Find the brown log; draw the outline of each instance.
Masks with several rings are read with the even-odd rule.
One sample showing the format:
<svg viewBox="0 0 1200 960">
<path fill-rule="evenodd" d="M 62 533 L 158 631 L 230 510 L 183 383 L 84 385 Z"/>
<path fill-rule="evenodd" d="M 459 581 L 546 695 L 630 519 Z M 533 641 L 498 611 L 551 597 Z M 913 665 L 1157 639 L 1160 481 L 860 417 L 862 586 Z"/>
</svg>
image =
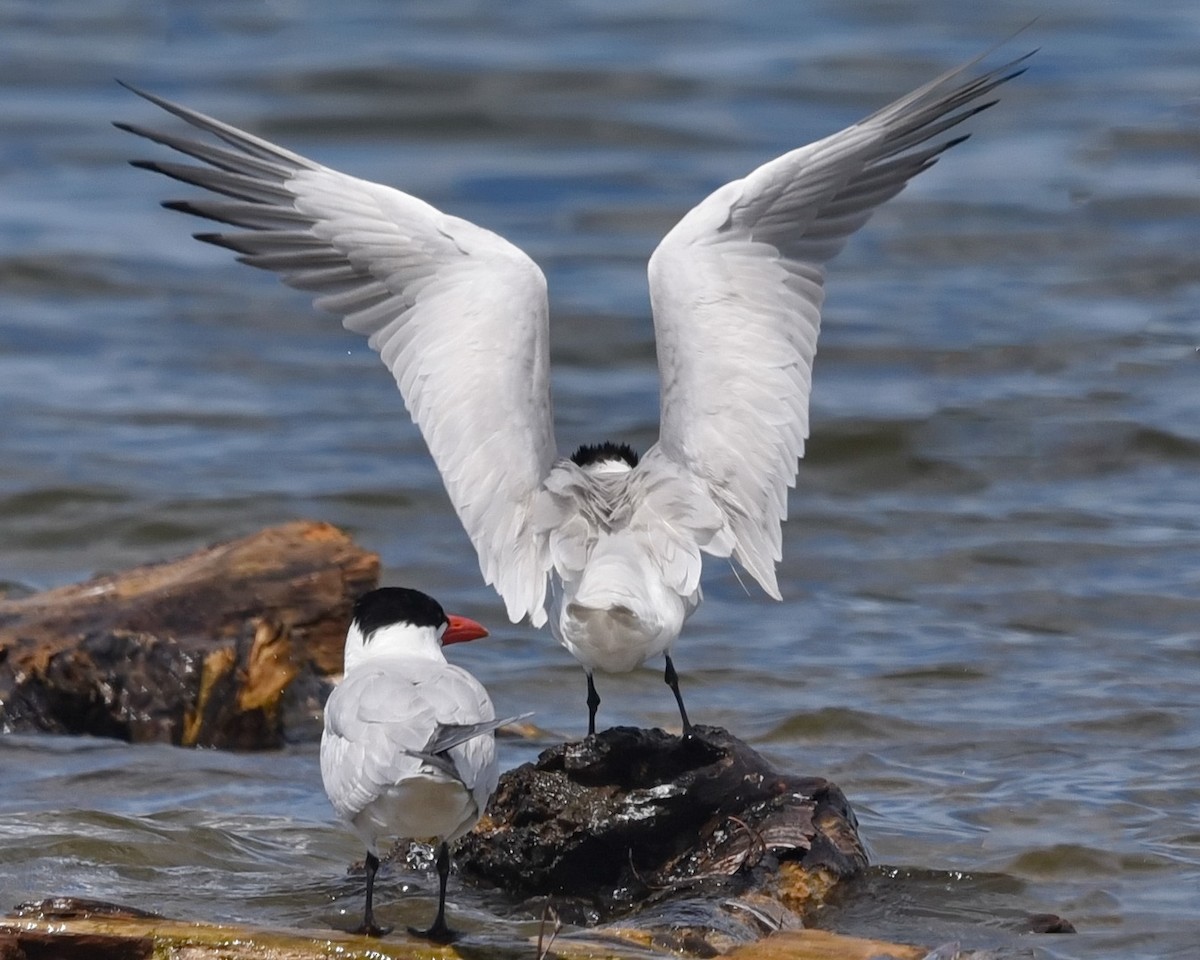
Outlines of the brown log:
<svg viewBox="0 0 1200 960">
<path fill-rule="evenodd" d="M 20 906 L 10 918 L 0 918 L 0 958 L 18 960 L 53 956 L 59 960 L 101 960 L 152 957 L 198 960 L 320 960 L 331 956 L 415 960 L 528 960 L 541 956 L 536 939 L 502 942 L 493 935 L 477 940 L 470 936 L 453 945 L 441 946 L 410 938 L 400 931 L 380 941 L 337 931 L 300 930 L 284 931 L 242 926 L 205 924 L 150 917 L 88 902 L 91 909 L 71 909 L 71 901 L 57 897 L 48 910 L 38 903 Z M 736 960 L 865 960 L 869 957 L 892 957 L 898 960 L 915 960 L 925 954 L 925 949 L 847 937 L 820 931 L 791 931 L 736 950 Z M 566 932 L 543 943 L 544 955 L 555 960 L 640 960 L 656 955 L 668 960 L 674 955 L 617 935 L 599 937 L 583 932 Z"/>
<path fill-rule="evenodd" d="M 312 688 L 318 679 L 340 671 L 345 632 L 354 599 L 377 584 L 380 560 L 331 525 L 299 520 L 173 559 L 14 600 L 0 600 L 0 725 L 9 729 L 111 736 L 129 740 L 243 748 L 275 747 L 282 741 L 284 696 L 320 698 Z"/>
</svg>

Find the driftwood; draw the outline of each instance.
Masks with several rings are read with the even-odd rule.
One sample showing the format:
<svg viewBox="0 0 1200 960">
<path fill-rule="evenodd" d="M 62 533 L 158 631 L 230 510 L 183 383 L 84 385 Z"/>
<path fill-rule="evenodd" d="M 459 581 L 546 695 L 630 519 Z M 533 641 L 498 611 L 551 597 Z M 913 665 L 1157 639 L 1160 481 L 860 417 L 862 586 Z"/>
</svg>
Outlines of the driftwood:
<svg viewBox="0 0 1200 960">
<path fill-rule="evenodd" d="M 306 930 L 283 931 L 241 926 L 188 923 L 94 901 L 57 898 L 19 906 L 9 918 L 0 918 L 0 960 L 30 960 L 51 957 L 61 960 L 315 960 L 336 956 L 346 960 L 390 958 L 397 960 L 610 960 L 646 960 L 654 957 L 671 958 L 673 954 L 644 947 L 638 940 L 611 935 L 603 939 L 579 933 L 564 933 L 539 947 L 536 939 L 505 944 L 492 938 L 477 942 L 467 939 L 446 947 L 397 935 L 379 941 L 341 932 Z M 732 960 L 918 960 L 926 955 L 927 949 L 836 935 L 814 929 L 782 933 L 728 954 Z"/>
<path fill-rule="evenodd" d="M 282 742 L 285 710 L 293 703 L 296 715 L 320 713 L 320 678 L 339 671 L 350 607 L 358 595 L 377 585 L 379 557 L 356 546 L 344 533 L 324 523 L 292 522 L 171 561 L 138 568 L 14 600 L 0 600 L 0 729 L 99 735 L 129 740 L 250 749 L 278 746 Z"/>
</svg>

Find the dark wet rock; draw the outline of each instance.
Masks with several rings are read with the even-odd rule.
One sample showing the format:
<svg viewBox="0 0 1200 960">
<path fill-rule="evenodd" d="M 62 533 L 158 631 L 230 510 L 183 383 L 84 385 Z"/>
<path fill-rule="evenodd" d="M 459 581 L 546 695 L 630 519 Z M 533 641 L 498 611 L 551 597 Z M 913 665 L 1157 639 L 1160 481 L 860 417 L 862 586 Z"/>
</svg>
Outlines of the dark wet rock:
<svg viewBox="0 0 1200 960">
<path fill-rule="evenodd" d="M 752 749 L 723 729 L 698 725 L 692 737 L 622 727 L 548 749 L 534 762 L 505 773 L 484 819 L 458 846 L 457 861 L 465 879 L 494 885 L 516 899 L 548 898 L 565 921 L 575 923 L 614 921 L 669 936 L 671 948 L 701 955 L 696 936 L 715 951 L 759 937 L 770 930 L 799 925 L 800 915 L 838 881 L 862 871 L 868 865 L 853 812 L 839 788 L 825 779 L 779 773 Z"/>
<path fill-rule="evenodd" d="M 1027 919 L 1027 929 L 1031 932 L 1045 934 L 1072 934 L 1077 932 L 1075 927 L 1070 921 L 1055 914 L 1047 913 L 1030 915 Z"/>
<path fill-rule="evenodd" d="M 244 749 L 276 748 L 286 739 L 315 736 L 325 676 L 340 671 L 345 632 L 353 599 L 378 583 L 378 556 L 358 548 L 343 532 L 323 523 L 295 522 L 203 549 L 180 559 L 0 603 L 0 729 L 104 736 L 133 741 Z"/>
</svg>

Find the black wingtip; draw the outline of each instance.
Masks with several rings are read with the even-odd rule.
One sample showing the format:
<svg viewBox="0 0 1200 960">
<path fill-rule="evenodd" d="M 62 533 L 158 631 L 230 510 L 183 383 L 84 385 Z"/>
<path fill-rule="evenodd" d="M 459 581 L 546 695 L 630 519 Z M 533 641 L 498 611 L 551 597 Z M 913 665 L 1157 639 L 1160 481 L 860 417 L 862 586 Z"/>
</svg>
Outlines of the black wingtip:
<svg viewBox="0 0 1200 960">
<path fill-rule="evenodd" d="M 245 249 L 239 245 L 235 237 L 227 234 L 212 232 L 199 232 L 192 235 L 196 240 L 236 252 L 240 254 L 246 254 Z"/>
<path fill-rule="evenodd" d="M 143 99 L 155 104 L 162 105 L 162 99 L 138 87 L 119 78 L 114 78 L 115 82 L 124 89 Z"/>
<path fill-rule="evenodd" d="M 119 78 L 114 78 L 116 83 L 133 94 L 157 105 L 162 106 L 168 102 L 157 96 L 131 84 Z"/>
<path fill-rule="evenodd" d="M 217 219 L 198 207 L 194 201 L 186 200 L 169 200 L 160 202 L 162 207 L 169 210 L 186 214 L 207 220 L 212 220 Z"/>
</svg>

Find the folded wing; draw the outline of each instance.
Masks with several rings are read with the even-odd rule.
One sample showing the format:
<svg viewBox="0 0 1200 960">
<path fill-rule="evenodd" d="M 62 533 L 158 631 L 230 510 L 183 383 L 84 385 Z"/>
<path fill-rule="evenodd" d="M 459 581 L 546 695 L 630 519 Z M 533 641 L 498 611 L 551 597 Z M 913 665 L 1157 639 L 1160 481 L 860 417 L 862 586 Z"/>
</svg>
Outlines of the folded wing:
<svg viewBox="0 0 1200 960">
<path fill-rule="evenodd" d="M 662 421 L 657 451 L 699 477 L 724 515 L 736 543 L 732 554 L 772 597 L 779 598 L 774 566 L 781 556 L 781 523 L 809 430 L 808 403 L 823 299 L 824 266 L 881 205 L 964 137 L 928 142 L 996 101 L 979 102 L 998 86 L 1022 72 L 1021 58 L 966 80 L 962 76 L 977 60 L 947 73 L 843 131 L 772 160 L 743 179 L 724 185 L 690 211 L 660 244 L 650 260 L 649 273 L 661 383 Z"/>
<path fill-rule="evenodd" d="M 498 236 L 392 188 L 347 176 L 182 106 L 137 90 L 133 91 L 220 141 L 202 142 L 126 124 L 116 125 L 202 161 L 203 165 L 140 161 L 135 164 L 210 190 L 221 198 L 172 202 L 165 205 L 242 229 L 196 237 L 238 252 L 241 262 L 276 272 L 288 285 L 316 293 L 315 305 L 341 316 L 347 329 L 363 334 L 389 367 L 437 465 L 452 502 L 478 554 L 483 575 L 500 593 L 514 622 L 528 615 L 536 626 L 544 623 L 548 567 L 545 539 L 531 528 L 532 501 L 555 458 L 549 385 L 547 300 L 544 275 L 522 251 Z"/>
<path fill-rule="evenodd" d="M 468 791 L 480 793 L 482 805 L 495 787 L 494 741 L 487 734 L 507 721 L 494 719 L 494 710 L 485 689 L 471 675 L 454 665 L 398 661 L 351 671 L 329 697 L 325 710 L 325 729 L 321 753 L 322 776 L 331 801 L 342 817 L 352 818 L 392 787 L 408 778 L 435 770 L 461 782 Z"/>
</svg>

